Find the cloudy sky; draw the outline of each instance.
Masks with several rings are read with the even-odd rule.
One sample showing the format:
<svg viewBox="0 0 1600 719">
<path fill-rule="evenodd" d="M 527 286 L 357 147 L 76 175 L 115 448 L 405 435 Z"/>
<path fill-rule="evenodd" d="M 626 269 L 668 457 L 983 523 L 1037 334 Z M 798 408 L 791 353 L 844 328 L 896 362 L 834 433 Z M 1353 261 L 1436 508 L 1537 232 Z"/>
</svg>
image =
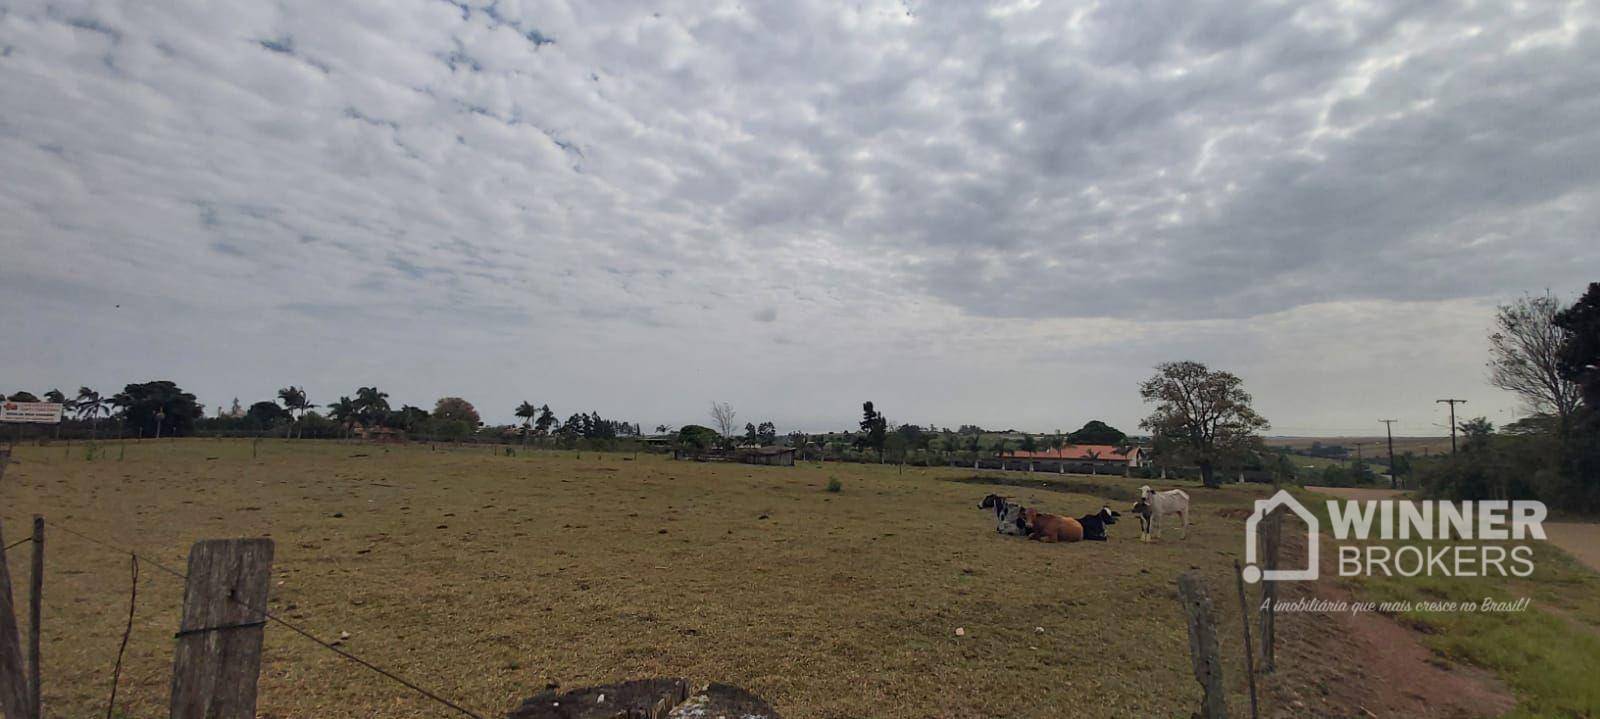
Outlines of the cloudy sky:
<svg viewBox="0 0 1600 719">
<path fill-rule="evenodd" d="M 1378 418 L 1399 418 L 1402 435 L 1444 432 L 1440 397 L 1469 398 L 1468 412 L 1513 420 L 1517 403 L 1484 383 L 1485 334 L 1495 302 L 1547 288 L 1569 299 L 1600 271 L 1600 8 L 1595 2 L 1358 2 L 1271 4 L 1174 0 L 1085 3 L 665 2 L 55 2 L 0 0 L 0 386 L 35 391 L 170 377 L 208 403 L 269 398 L 277 386 L 304 384 L 318 403 L 375 383 L 399 405 L 461 394 L 499 421 L 522 399 L 654 425 L 704 422 L 709 400 L 728 400 L 745 419 L 813 430 L 849 426 L 870 398 L 894 421 L 1068 430 L 1097 417 L 1131 429 L 1143 412 L 1135 386 L 1158 361 L 1192 358 L 1239 373 L 1278 434 L 1382 433 Z"/>
</svg>

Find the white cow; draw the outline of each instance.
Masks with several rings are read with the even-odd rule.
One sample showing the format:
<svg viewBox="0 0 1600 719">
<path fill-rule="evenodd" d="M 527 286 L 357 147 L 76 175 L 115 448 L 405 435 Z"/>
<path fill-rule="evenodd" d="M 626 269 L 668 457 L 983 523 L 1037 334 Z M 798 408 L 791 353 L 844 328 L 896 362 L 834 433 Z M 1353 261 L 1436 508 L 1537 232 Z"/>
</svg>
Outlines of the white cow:
<svg viewBox="0 0 1600 719">
<path fill-rule="evenodd" d="M 1189 496 L 1183 490 L 1175 489 L 1157 492 L 1147 485 L 1140 488 L 1140 500 L 1133 510 L 1141 518 L 1141 541 L 1150 541 L 1152 535 L 1159 537 L 1161 528 L 1160 521 L 1163 516 L 1175 514 L 1181 517 L 1183 532 L 1182 538 L 1186 539 L 1190 505 Z"/>
</svg>

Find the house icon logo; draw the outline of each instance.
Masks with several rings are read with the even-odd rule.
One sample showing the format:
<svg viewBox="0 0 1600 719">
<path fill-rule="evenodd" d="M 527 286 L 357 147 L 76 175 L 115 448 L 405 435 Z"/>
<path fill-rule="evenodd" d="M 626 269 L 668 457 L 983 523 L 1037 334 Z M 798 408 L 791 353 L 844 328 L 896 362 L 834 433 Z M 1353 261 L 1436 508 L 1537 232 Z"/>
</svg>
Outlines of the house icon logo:
<svg viewBox="0 0 1600 719">
<path fill-rule="evenodd" d="M 1276 581 L 1317 580 L 1319 573 L 1319 544 L 1320 532 L 1319 521 L 1315 515 L 1285 490 L 1280 490 L 1268 499 L 1255 501 L 1253 514 L 1247 519 L 1245 535 L 1245 566 L 1243 570 L 1243 580 L 1253 584 L 1263 580 Z M 1266 515 L 1281 506 L 1286 507 L 1300 517 L 1307 527 L 1307 553 L 1305 569 L 1270 569 L 1264 570 L 1257 565 L 1257 526 Z"/>
</svg>

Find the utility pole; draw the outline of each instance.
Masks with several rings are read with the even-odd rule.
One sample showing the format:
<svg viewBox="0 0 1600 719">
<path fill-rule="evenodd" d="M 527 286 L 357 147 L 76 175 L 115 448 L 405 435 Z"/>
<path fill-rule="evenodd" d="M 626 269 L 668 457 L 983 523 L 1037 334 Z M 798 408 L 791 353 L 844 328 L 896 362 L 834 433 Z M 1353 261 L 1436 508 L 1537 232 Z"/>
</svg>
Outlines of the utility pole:
<svg viewBox="0 0 1600 719">
<path fill-rule="evenodd" d="M 1386 425 L 1386 431 L 1388 446 L 1389 470 L 1391 478 L 1391 489 L 1397 488 L 1397 472 L 1395 465 L 1392 431 L 1392 424 L 1397 420 L 1391 419 L 1378 420 Z"/>
<path fill-rule="evenodd" d="M 1435 403 L 1447 403 L 1450 407 L 1450 425 L 1452 445 L 1452 454 L 1456 453 L 1457 447 L 1457 442 L 1456 438 L 1457 432 L 1457 426 L 1455 418 L 1455 404 L 1465 404 L 1467 401 L 1463 399 L 1438 399 Z"/>
</svg>

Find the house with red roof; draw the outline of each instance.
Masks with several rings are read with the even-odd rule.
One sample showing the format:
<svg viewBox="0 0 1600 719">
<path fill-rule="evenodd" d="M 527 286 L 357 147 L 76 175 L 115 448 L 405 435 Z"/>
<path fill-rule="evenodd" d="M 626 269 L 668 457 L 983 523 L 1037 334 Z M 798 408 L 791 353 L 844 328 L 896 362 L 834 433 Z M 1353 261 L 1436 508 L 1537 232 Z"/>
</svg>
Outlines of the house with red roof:
<svg viewBox="0 0 1600 719">
<path fill-rule="evenodd" d="M 1041 462 L 1078 463 L 1109 467 L 1136 469 L 1144 466 L 1145 458 L 1143 449 L 1137 446 L 1122 446 L 1086 444 L 1064 445 L 1060 448 L 1031 451 L 1021 450 L 1009 451 L 1002 455 L 1002 459 Z"/>
</svg>

